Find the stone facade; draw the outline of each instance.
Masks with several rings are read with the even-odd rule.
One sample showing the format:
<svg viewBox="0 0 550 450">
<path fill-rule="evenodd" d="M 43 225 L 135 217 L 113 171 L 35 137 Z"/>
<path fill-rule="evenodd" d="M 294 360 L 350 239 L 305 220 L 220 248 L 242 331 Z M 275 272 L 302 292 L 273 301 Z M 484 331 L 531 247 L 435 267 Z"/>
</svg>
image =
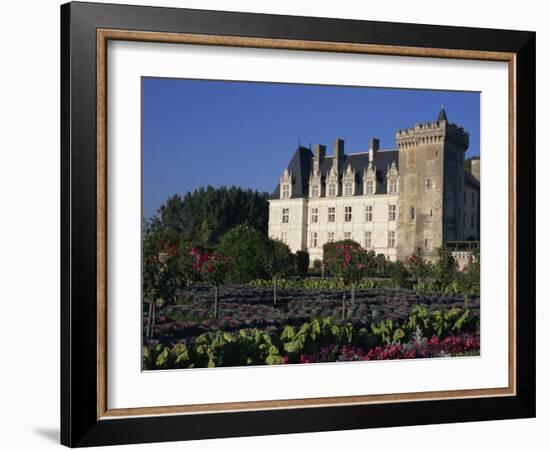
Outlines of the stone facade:
<svg viewBox="0 0 550 450">
<path fill-rule="evenodd" d="M 343 139 L 335 139 L 332 156 L 327 156 L 325 145 L 315 145 L 313 150 L 300 146 L 282 174 L 277 187 L 270 200 L 269 219 L 269 236 L 287 243 L 292 251 L 304 250 L 310 254 L 310 263 L 322 259 L 322 247 L 326 242 L 351 239 L 391 260 L 403 259 L 420 249 L 429 259 L 436 256 L 437 249 L 447 241 L 479 240 L 479 159 L 468 161 L 472 174 L 465 169 L 464 154 L 469 144 L 469 135 L 463 128 L 449 122 L 443 108 L 436 121 L 418 124 L 413 128 L 396 131 L 397 149 L 381 150 L 377 139 L 370 139 L 368 151 L 345 155 Z"/>
</svg>

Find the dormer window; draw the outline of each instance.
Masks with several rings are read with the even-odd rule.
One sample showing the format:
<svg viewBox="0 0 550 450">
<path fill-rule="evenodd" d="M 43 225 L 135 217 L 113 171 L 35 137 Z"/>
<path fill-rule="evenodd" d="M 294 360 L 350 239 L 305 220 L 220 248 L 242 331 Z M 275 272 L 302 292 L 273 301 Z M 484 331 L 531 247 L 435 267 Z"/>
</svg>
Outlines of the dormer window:
<svg viewBox="0 0 550 450">
<path fill-rule="evenodd" d="M 285 170 L 282 175 L 280 181 L 280 197 L 283 199 L 287 199 L 291 197 L 292 195 L 292 173 L 287 170 Z"/>
<path fill-rule="evenodd" d="M 336 197 L 338 194 L 338 188 L 339 178 L 337 170 L 333 167 L 332 166 L 328 175 L 326 183 L 327 187 L 327 196 L 330 197 Z"/>
<path fill-rule="evenodd" d="M 367 180 L 366 183 L 365 192 L 367 195 L 371 195 L 374 194 L 374 181 L 372 180 Z"/>
<path fill-rule="evenodd" d="M 319 185 L 315 184 L 311 186 L 311 197 L 312 197 L 316 198 L 320 196 L 320 192 Z"/>
<path fill-rule="evenodd" d="M 288 183 L 284 183 L 281 188 L 281 197 L 284 198 L 290 198 L 290 191 L 291 193 L 290 184 Z"/>
<path fill-rule="evenodd" d="M 392 166 L 389 166 L 387 175 L 388 183 L 387 187 L 388 191 L 388 193 L 392 194 L 396 194 L 398 191 L 398 177 L 399 179 L 398 171 L 394 160 L 391 165 Z"/>
<path fill-rule="evenodd" d="M 353 196 L 354 194 L 355 176 L 355 170 L 349 165 L 348 165 L 343 175 L 343 195 L 346 196 Z"/>
<path fill-rule="evenodd" d="M 347 196 L 352 196 L 353 194 L 353 186 L 352 182 L 345 182 L 344 185 L 344 195 Z"/>
<path fill-rule="evenodd" d="M 367 168 L 365 168 L 363 177 L 364 183 L 364 195 L 372 195 L 376 193 L 376 169 L 374 165 L 370 162 Z"/>
</svg>

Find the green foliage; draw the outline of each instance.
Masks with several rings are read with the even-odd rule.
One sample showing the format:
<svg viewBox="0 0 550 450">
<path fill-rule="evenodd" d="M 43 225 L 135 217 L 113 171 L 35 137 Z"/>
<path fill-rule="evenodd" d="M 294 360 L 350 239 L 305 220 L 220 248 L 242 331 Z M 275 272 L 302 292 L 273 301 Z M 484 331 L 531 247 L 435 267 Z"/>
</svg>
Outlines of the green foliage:
<svg viewBox="0 0 550 450">
<path fill-rule="evenodd" d="M 183 197 L 177 194 L 167 199 L 160 209 L 160 220 L 166 229 L 178 235 L 184 235 L 191 241 L 198 245 L 211 246 L 217 244 L 220 238 L 229 230 L 239 225 L 250 226 L 267 236 L 268 212 L 268 194 L 236 187 L 224 187 L 216 188 L 209 186 L 188 193 Z"/>
<path fill-rule="evenodd" d="M 217 333 L 207 333 L 200 336 L 197 339 L 193 348 L 194 362 L 194 367 L 214 367 L 236 365 L 250 365 L 273 364 L 280 362 L 279 348 L 274 344 L 270 335 L 257 329 L 247 330 L 243 329 L 236 333 L 219 332 Z"/>
<path fill-rule="evenodd" d="M 407 268 L 410 273 L 416 280 L 416 284 L 423 283 L 432 276 L 434 268 L 432 263 L 426 260 L 422 255 L 421 251 L 419 250 L 407 259 Z"/>
<path fill-rule="evenodd" d="M 471 315 L 469 310 L 463 310 L 459 308 L 453 308 L 448 311 L 437 310 L 430 312 L 425 308 L 417 306 L 412 311 L 404 327 L 406 335 L 410 335 L 419 329 L 424 336 L 430 337 L 435 335 L 439 338 L 445 337 L 452 333 L 457 334 L 461 332 L 474 330 L 477 320 Z"/>
<path fill-rule="evenodd" d="M 234 261 L 227 270 L 227 281 L 231 283 L 247 283 L 256 278 L 262 278 L 268 275 L 265 262 L 269 247 L 268 240 L 258 231 L 248 226 L 240 225 L 224 233 L 216 249 Z"/>
<path fill-rule="evenodd" d="M 357 243 L 350 240 L 328 243 L 323 246 L 324 260 L 331 273 L 335 275 L 345 286 L 349 286 L 358 282 L 366 276 L 371 275 L 374 270 L 374 261 L 375 255 L 373 251 L 368 251 L 364 249 Z"/>
<path fill-rule="evenodd" d="M 268 332 L 257 329 L 242 329 L 233 333 L 220 331 L 205 333 L 197 337 L 192 348 L 180 343 L 171 347 L 163 343 L 143 348 L 143 368 L 147 370 L 156 369 L 198 367 L 243 366 L 249 365 L 280 364 L 284 359 L 288 362 L 299 362 L 301 355 L 317 354 L 321 348 L 332 346 L 354 346 L 366 349 L 382 345 L 408 342 L 413 338 L 418 340 L 423 337 L 437 336 L 439 339 L 466 332 L 475 332 L 478 325 L 478 319 L 473 317 L 468 310 L 453 308 L 447 311 L 441 310 L 429 311 L 425 308 L 417 306 L 411 312 L 407 320 L 401 321 L 384 320 L 371 324 L 370 329 L 348 323 L 337 324 L 332 318 L 315 319 L 298 327 L 286 325 L 277 331 Z"/>
<path fill-rule="evenodd" d="M 389 273 L 390 277 L 393 282 L 395 287 L 404 287 L 406 283 L 407 278 L 409 274 L 405 265 L 402 261 L 399 260 L 394 262 L 389 263 Z"/>
<path fill-rule="evenodd" d="M 440 247 L 438 250 L 438 259 L 435 265 L 433 274 L 434 280 L 439 289 L 442 290 L 456 280 L 457 268 L 457 264 L 452 255 L 450 250 L 444 247 Z"/>
<path fill-rule="evenodd" d="M 479 296 L 480 290 L 480 258 L 479 249 L 475 249 L 467 266 L 460 272 L 458 272 L 457 280 L 460 292 L 469 295 L 475 294 Z"/>
<path fill-rule="evenodd" d="M 389 319 L 378 322 L 371 324 L 371 328 L 373 336 L 377 344 L 386 344 L 384 343 L 392 344 L 400 342 L 406 335 L 404 330 L 395 322 Z"/>
<path fill-rule="evenodd" d="M 144 301 L 149 303 L 161 301 L 167 303 L 174 301 L 176 291 L 182 284 L 182 277 L 178 270 L 177 258 L 179 254 L 177 244 L 169 241 L 170 235 L 162 228 L 155 225 L 145 229 L 143 238 L 142 265 L 142 285 Z"/>
<path fill-rule="evenodd" d="M 295 266 L 297 275 L 304 278 L 307 274 L 309 265 L 309 256 L 308 252 L 304 251 L 297 251 L 295 254 Z"/>
<path fill-rule="evenodd" d="M 346 287 L 342 281 L 334 278 L 314 278 L 292 279 L 281 278 L 283 279 L 278 279 L 277 284 L 279 288 L 293 288 L 316 289 L 338 289 L 340 290 Z M 364 279 L 356 283 L 356 289 L 362 289 L 387 288 L 393 287 L 393 282 L 389 279 L 376 279 L 370 278 L 368 279 Z M 248 283 L 250 285 L 256 287 L 262 287 L 266 288 L 271 287 L 271 280 L 261 279 L 255 279 Z"/>
<path fill-rule="evenodd" d="M 289 275 L 293 272 L 293 256 L 288 246 L 279 240 L 268 239 L 266 252 L 264 256 L 265 260 L 264 264 L 267 272 L 269 274 L 273 277 L 283 277 Z"/>
</svg>

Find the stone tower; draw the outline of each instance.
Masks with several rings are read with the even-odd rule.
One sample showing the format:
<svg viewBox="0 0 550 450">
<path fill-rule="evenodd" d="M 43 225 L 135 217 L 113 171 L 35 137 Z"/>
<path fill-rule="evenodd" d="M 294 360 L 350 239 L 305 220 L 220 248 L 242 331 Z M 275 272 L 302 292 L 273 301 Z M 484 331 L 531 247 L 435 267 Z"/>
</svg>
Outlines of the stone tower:
<svg viewBox="0 0 550 450">
<path fill-rule="evenodd" d="M 399 191 L 397 239 L 398 245 L 397 259 L 403 259 L 420 249 L 424 255 L 430 258 L 437 256 L 437 248 L 447 241 L 465 239 L 462 235 L 464 183 L 464 154 L 469 145 L 469 135 L 463 128 L 449 122 L 443 106 L 436 121 L 418 124 L 413 128 L 398 131 L 395 136 L 399 154 Z"/>
</svg>

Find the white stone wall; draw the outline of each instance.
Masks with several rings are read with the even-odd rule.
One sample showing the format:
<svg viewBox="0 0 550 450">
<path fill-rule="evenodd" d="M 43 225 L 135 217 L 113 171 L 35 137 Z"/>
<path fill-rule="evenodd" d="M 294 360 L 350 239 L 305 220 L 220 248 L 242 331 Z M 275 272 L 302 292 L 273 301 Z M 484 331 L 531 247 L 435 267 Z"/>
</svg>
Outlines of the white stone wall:
<svg viewBox="0 0 550 450">
<path fill-rule="evenodd" d="M 297 198 L 295 199 L 285 199 L 269 200 L 269 216 L 268 233 L 270 238 L 281 240 L 290 247 L 291 251 L 306 250 L 306 226 L 304 226 L 307 219 L 307 198 Z M 283 223 L 282 215 L 285 208 L 289 209 L 289 219 L 288 223 Z"/>
<path fill-rule="evenodd" d="M 322 260 L 322 247 L 329 239 L 329 233 L 334 233 L 334 241 L 346 239 L 346 233 L 350 233 L 350 238 L 365 246 L 365 231 L 372 231 L 372 244 L 370 248 L 377 253 L 381 253 L 393 261 L 396 257 L 396 249 L 399 244 L 397 240 L 397 220 L 399 213 L 398 194 L 388 194 L 386 195 L 371 195 L 329 198 L 291 199 L 270 200 L 269 231 L 269 236 L 283 241 L 286 235 L 287 243 L 293 252 L 300 250 L 307 250 L 310 256 L 310 265 L 317 259 Z M 396 205 L 396 220 L 388 221 L 388 212 L 390 203 Z M 388 248 L 388 234 L 390 230 L 395 232 L 395 248 Z M 282 223 L 282 208 L 289 208 L 290 215 L 288 224 Z M 366 221 L 366 205 L 373 205 L 373 221 Z M 345 221 L 345 206 L 352 206 L 352 219 L 349 223 Z M 335 207 L 335 222 L 329 222 L 328 218 L 329 207 Z M 312 208 L 318 208 L 318 219 L 317 223 L 312 223 Z M 317 233 L 317 245 L 313 247 L 312 236 L 313 232 Z"/>
</svg>

